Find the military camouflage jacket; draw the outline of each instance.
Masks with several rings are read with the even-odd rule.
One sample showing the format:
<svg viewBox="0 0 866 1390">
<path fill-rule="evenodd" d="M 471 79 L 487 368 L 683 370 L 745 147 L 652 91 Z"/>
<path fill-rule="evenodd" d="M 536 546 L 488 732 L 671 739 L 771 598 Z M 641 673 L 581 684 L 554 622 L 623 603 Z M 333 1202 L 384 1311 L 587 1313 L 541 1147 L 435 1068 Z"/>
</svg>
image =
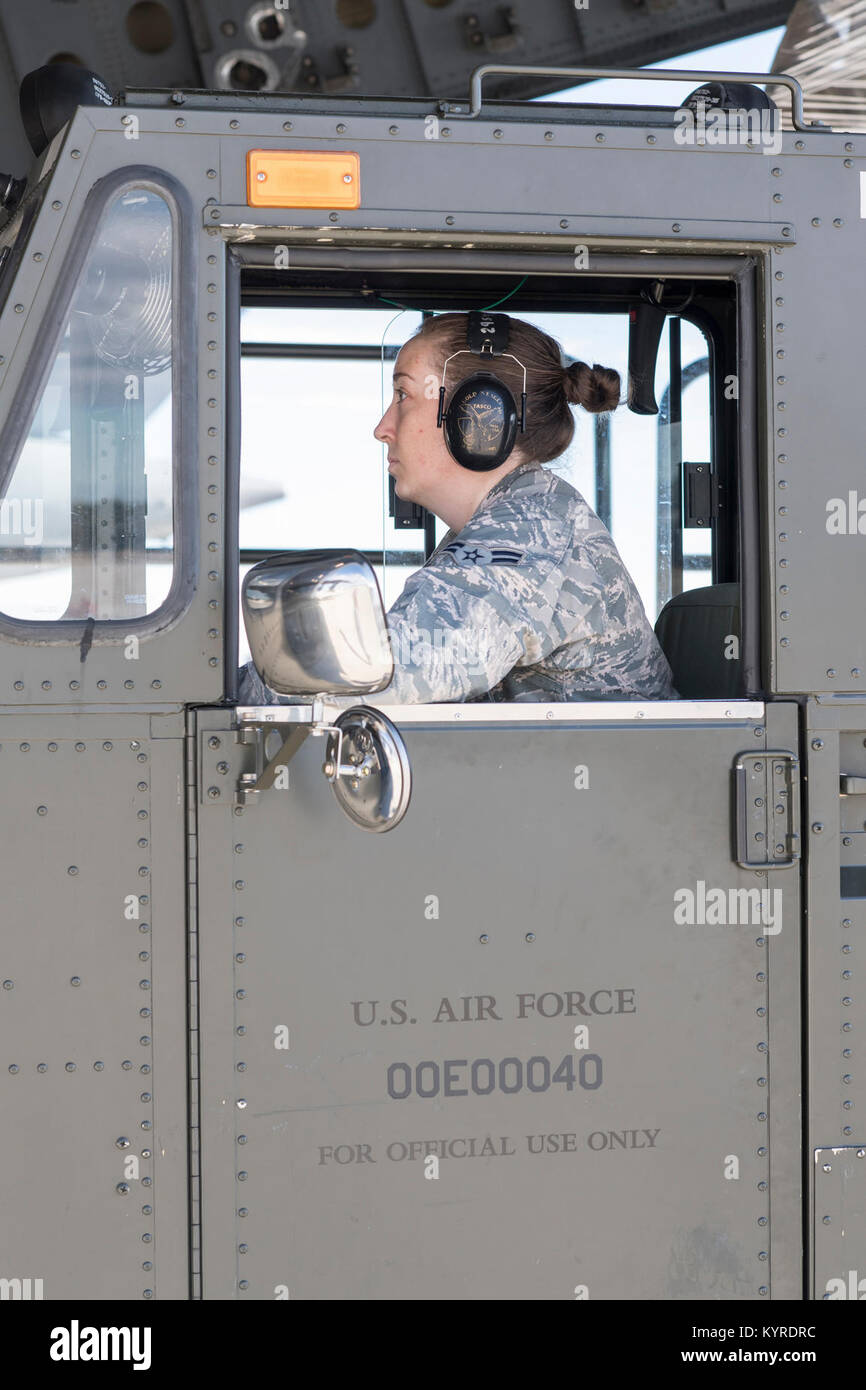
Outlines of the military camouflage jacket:
<svg viewBox="0 0 866 1390">
<path fill-rule="evenodd" d="M 542 465 L 527 461 L 497 481 L 459 533 L 449 530 L 425 565 L 411 575 L 387 616 L 395 668 L 392 682 L 384 691 L 364 697 L 327 697 L 333 703 L 373 705 L 469 701 L 566 701 L 604 699 L 677 699 L 668 664 L 609 531 L 575 488 Z M 294 703 L 298 697 L 274 695 L 249 662 L 241 671 L 240 704 Z"/>
</svg>

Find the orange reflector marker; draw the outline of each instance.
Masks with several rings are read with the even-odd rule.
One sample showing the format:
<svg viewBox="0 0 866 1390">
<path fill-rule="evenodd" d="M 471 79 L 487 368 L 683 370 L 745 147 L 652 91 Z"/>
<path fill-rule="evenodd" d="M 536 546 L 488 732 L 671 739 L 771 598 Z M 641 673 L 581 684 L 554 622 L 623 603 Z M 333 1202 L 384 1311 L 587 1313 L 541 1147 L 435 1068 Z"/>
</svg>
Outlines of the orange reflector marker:
<svg viewBox="0 0 866 1390">
<path fill-rule="evenodd" d="M 344 151 L 265 150 L 258 149 L 247 152 L 247 190 L 248 206 L 257 207 L 352 209 L 360 207 L 360 161 L 357 152 Z"/>
</svg>

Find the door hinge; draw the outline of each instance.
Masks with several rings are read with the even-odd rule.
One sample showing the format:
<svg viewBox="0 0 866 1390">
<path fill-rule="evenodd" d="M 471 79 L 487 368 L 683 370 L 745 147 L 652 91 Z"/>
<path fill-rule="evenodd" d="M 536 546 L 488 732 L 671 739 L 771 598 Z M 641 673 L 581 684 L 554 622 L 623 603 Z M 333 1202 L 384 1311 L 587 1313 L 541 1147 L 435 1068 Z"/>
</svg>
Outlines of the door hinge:
<svg viewBox="0 0 866 1390">
<path fill-rule="evenodd" d="M 735 809 L 735 862 L 745 869 L 785 868 L 795 863 L 800 859 L 800 822 L 799 759 L 788 750 L 764 750 L 739 754 L 734 765 Z"/>
</svg>

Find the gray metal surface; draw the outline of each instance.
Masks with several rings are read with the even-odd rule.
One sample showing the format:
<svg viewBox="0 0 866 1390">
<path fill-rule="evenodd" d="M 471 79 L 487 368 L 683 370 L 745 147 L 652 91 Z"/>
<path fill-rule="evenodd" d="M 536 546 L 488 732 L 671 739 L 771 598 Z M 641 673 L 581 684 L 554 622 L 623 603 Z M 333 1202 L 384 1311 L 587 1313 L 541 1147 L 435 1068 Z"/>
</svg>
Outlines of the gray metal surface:
<svg viewBox="0 0 866 1390">
<path fill-rule="evenodd" d="M 715 0 L 691 0 L 688 6 L 573 5 L 556 0 L 516 0 L 509 23 L 498 0 L 451 0 L 443 6 L 418 0 L 291 0 L 291 5 L 250 0 L 163 0 L 132 4 L 47 0 L 0 0 L 0 168 L 19 174 L 26 172 L 30 153 L 18 115 L 17 88 L 24 74 L 54 59 L 71 59 L 97 71 L 114 90 L 134 85 L 161 88 L 241 87 L 254 96 L 257 86 L 315 94 L 459 95 L 473 67 L 489 58 L 534 63 L 643 63 L 785 22 L 794 0 L 727 0 L 722 9 Z M 556 90 L 556 81 L 508 79 L 499 87 L 515 98 Z M 301 45 L 286 42 L 298 26 L 306 37 Z"/>
<path fill-rule="evenodd" d="M 862 1220 L 863 1200 L 862 1162 L 852 1165 L 849 1194 L 834 1162 L 832 1183 L 824 1182 L 819 1151 L 866 1145 L 866 1075 L 863 1064 L 863 1031 L 866 1026 L 866 1006 L 857 968 L 866 926 L 866 795 L 841 793 L 840 777 L 866 775 L 866 702 L 843 697 L 808 700 L 806 710 L 807 807 L 803 832 L 809 843 L 807 882 L 809 1039 L 809 1152 L 816 1156 L 809 1173 L 814 1176 L 814 1297 L 823 1298 L 827 1279 L 847 1276 L 848 1262 L 843 1271 L 835 1266 L 853 1250 L 851 1267 L 863 1266 Z"/>
<path fill-rule="evenodd" d="M 773 1180 L 782 1188 L 772 1288 L 776 1296 L 795 1296 L 799 1285 L 797 1017 L 768 1018 L 769 976 L 792 1004 L 798 965 L 799 886 L 796 868 L 770 876 L 783 906 L 777 928 L 701 922 L 700 889 L 765 887 L 767 879 L 734 866 L 727 837 L 735 756 L 767 741 L 760 721 L 547 723 L 522 709 L 511 724 L 400 723 L 413 765 L 413 801 L 402 825 L 386 836 L 364 836 L 340 816 L 321 771 L 322 745 L 310 738 L 290 764 L 289 784 L 237 815 L 223 799 L 200 805 L 198 835 L 203 1292 L 205 1298 L 595 1298 L 758 1299 L 770 1288 Z M 199 711 L 200 782 L 238 777 L 247 756 L 218 712 Z M 531 1059 L 538 1086 L 568 1059 L 588 1083 L 513 1091 L 520 1069 L 510 1063 L 491 1095 L 464 1095 L 474 1060 Z M 768 1142 L 766 1046 L 772 1025 L 779 1054 L 773 1104 L 782 1128 Z M 429 1178 L 416 1140 L 459 1142 Z M 776 706 L 774 735 L 795 737 L 794 709 Z M 694 891 L 695 923 L 675 921 L 680 889 Z M 453 1095 L 444 1094 L 447 1061 Z"/>
<path fill-rule="evenodd" d="M 135 107 L 80 111 L 43 164 L 55 168 L 0 315 L 0 429 L 25 410 L 34 389 L 34 351 L 62 325 L 74 238 L 94 184 L 124 169 L 170 174 L 189 194 L 179 231 L 193 263 L 182 297 L 191 373 L 183 404 L 193 434 L 177 457 L 180 483 L 198 498 L 188 569 L 191 604 L 146 639 L 133 677 L 119 624 L 82 653 L 80 623 L 63 642 L 1 626 L 0 707 L 8 899 L 0 1005 L 9 1111 L 0 1166 L 14 1193 L 0 1278 L 44 1278 L 46 1296 L 186 1297 L 249 1298 L 748 1298 L 799 1296 L 814 1151 L 858 1146 L 857 999 L 849 952 L 864 925 L 861 793 L 840 798 L 840 776 L 866 777 L 861 537 L 857 485 L 859 329 L 850 305 L 862 289 L 859 174 L 866 138 L 785 134 L 782 152 L 678 146 L 670 123 L 596 125 L 499 110 L 426 139 L 423 110 L 247 111 L 172 104 L 166 96 Z M 289 790 L 273 787 L 237 816 L 233 794 L 254 750 L 233 743 L 231 710 L 215 708 L 234 682 L 237 420 L 225 419 L 227 343 L 224 261 L 253 239 L 303 254 L 399 256 L 410 281 L 427 254 L 470 276 L 488 247 L 512 276 L 586 242 L 599 272 L 729 273 L 740 297 L 739 447 L 744 634 L 762 656 L 766 720 L 753 705 L 634 707 L 621 717 L 560 705 L 550 722 L 521 707 L 503 719 L 424 709 L 396 720 L 408 743 L 415 788 L 406 819 L 389 835 L 363 835 L 343 817 L 320 770 L 324 741 L 309 738 L 291 762 Z M 800 1169 L 800 904 L 797 866 L 757 874 L 736 866 L 733 764 L 747 750 L 781 749 L 809 761 L 800 828 L 808 896 L 806 1168 Z M 360 152 L 362 203 L 358 211 L 251 212 L 244 199 L 247 150 L 310 146 Z M 674 920 L 675 894 L 698 886 L 782 893 L 782 930 Z M 143 1106 L 155 1106 L 155 1201 L 119 1192 L 123 1137 L 142 1144 Z M 516 1063 L 491 1094 L 458 1095 L 473 1059 L 552 1062 L 547 1090 L 515 1090 Z M 127 876 L 153 882 L 155 947 L 148 975 L 117 908 Z M 494 1154 L 441 1157 L 439 1177 L 424 1177 L 423 1155 L 387 1158 L 388 1144 L 487 1137 Z M 519 996 L 593 995 L 604 1011 L 620 989 L 622 1012 L 520 1017 Z M 809 1269 L 860 1268 L 815 1207 Z M 440 1070 L 437 1096 L 388 1096 L 387 1066 L 424 1063 L 422 1087 Z M 124 759 L 150 754 L 153 833 L 141 835 L 135 775 Z M 591 1051 L 602 1059 L 602 1084 L 568 1089 L 569 1067 Z M 528 1135 L 571 1135 L 555 1151 L 531 1152 Z M 810 694 L 805 745 L 798 746 L 796 694 Z M 143 1035 L 153 1037 L 153 1075 L 138 1073 Z M 754 333 L 744 252 L 754 265 L 758 328 Z M 52 1146 L 73 1139 L 61 1186 Z M 191 933 L 188 1037 L 184 989 L 186 929 Z M 845 505 L 845 530 L 827 529 L 833 498 Z M 183 763 L 183 705 L 195 732 Z M 187 1247 L 187 1131 L 193 1232 Z M 574 1024 L 588 1026 L 587 1047 L 574 1049 Z M 186 1129 L 186 1043 L 192 1120 Z"/>
<path fill-rule="evenodd" d="M 116 709 L 97 713 L 31 711 L 0 714 L 0 756 L 4 793 L 0 809 L 4 888 L 0 1009 L 0 1084 L 3 1114 L 0 1154 L 4 1199 L 0 1207 L 0 1279 L 41 1278 L 44 1299 L 186 1298 L 188 1289 L 185 919 L 186 903 L 182 730 L 177 713 L 142 714 Z"/>
</svg>

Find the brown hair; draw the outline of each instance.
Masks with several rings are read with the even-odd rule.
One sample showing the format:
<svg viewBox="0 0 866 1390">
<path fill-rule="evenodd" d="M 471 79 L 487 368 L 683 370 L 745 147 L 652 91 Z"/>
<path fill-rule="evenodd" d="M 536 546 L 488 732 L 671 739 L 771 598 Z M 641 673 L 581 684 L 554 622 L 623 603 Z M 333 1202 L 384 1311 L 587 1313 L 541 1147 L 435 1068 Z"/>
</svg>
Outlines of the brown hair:
<svg viewBox="0 0 866 1390">
<path fill-rule="evenodd" d="M 561 456 L 572 441 L 575 425 L 570 405 L 579 404 L 592 414 L 613 410 L 620 402 L 621 377 L 616 370 L 576 360 L 563 369 L 561 347 L 551 336 L 524 320 L 510 317 L 508 351 L 526 367 L 526 431 L 518 432 L 515 446 L 525 459 L 544 464 Z M 409 341 L 424 340 L 434 361 L 440 379 L 446 357 L 466 348 L 467 314 L 452 312 L 429 317 Z M 519 409 L 523 380 L 523 369 L 510 357 L 467 353 L 449 363 L 446 378 L 446 407 L 457 384 L 479 369 L 492 370 L 510 388 Z"/>
</svg>

